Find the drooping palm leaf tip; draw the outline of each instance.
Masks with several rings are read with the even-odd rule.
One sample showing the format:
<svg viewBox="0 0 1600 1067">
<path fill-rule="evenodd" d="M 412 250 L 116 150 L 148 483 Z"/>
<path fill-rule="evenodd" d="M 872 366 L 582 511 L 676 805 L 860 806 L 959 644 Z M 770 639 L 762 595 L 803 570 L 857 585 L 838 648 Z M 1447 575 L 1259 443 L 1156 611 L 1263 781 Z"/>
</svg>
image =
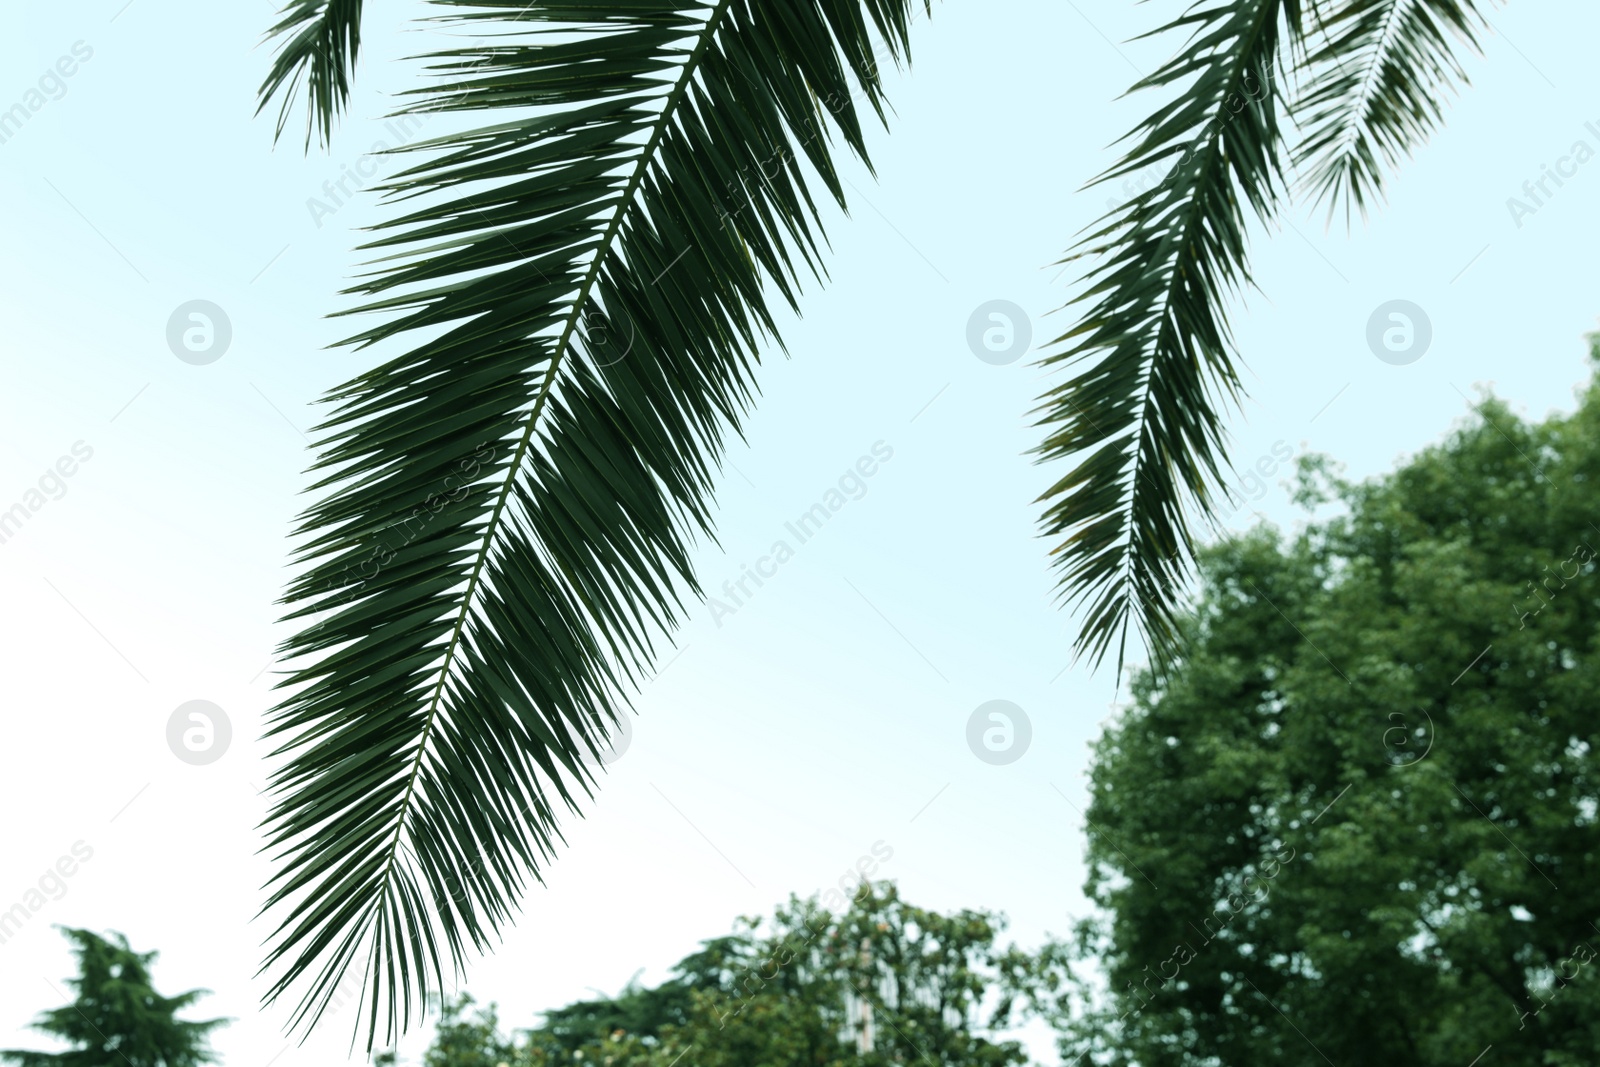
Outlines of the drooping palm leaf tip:
<svg viewBox="0 0 1600 1067">
<path fill-rule="evenodd" d="M 1081 314 L 1042 365 L 1092 364 L 1045 393 L 1037 410 L 1050 433 L 1036 452 L 1045 460 L 1089 452 L 1043 495 L 1046 535 L 1063 538 L 1055 550 L 1065 596 L 1089 602 L 1077 650 L 1098 662 L 1119 636 L 1119 672 L 1130 622 L 1139 621 L 1153 653 L 1163 655 L 1176 639 L 1176 609 L 1193 542 L 1184 508 L 1191 497 L 1209 511 L 1211 487 L 1220 481 L 1223 456 L 1220 403 L 1241 393 L 1221 304 L 1250 280 L 1245 255 L 1245 203 L 1260 217 L 1269 217 L 1282 190 L 1280 114 L 1284 37 L 1298 35 L 1301 11 L 1296 0 L 1215 0 L 1193 7 L 1166 29 L 1190 30 L 1189 43 L 1160 70 L 1135 84 L 1135 91 L 1194 80 L 1177 99 L 1159 108 L 1126 138 L 1133 146 L 1102 181 L 1170 161 L 1167 178 L 1106 215 L 1069 258 L 1102 257 L 1086 274 Z"/>
<path fill-rule="evenodd" d="M 268 33 L 269 38 L 284 38 L 259 94 L 258 115 L 274 97 L 282 97 L 274 137 L 280 137 L 287 125 L 293 102 L 303 78 L 306 88 L 306 141 L 308 148 L 314 131 L 324 146 L 330 143 L 334 120 L 347 103 L 352 70 L 357 59 L 360 40 L 361 0 L 289 0 L 278 23 Z"/>
<path fill-rule="evenodd" d="M 1399 164 L 1442 120 L 1442 101 L 1449 90 L 1468 81 L 1454 47 L 1479 52 L 1477 35 L 1486 25 L 1471 0 L 1365 0 L 1340 4 L 1328 13 L 1307 59 L 1308 81 L 1295 103 L 1295 121 L 1305 133 L 1295 151 L 1295 166 L 1317 202 L 1328 199 L 1330 217 L 1341 199 L 1345 204 L 1347 225 L 1352 204 L 1365 216 L 1368 203 L 1381 192 L 1384 170 Z"/>
<path fill-rule="evenodd" d="M 335 391 L 321 441 L 319 499 L 301 519 L 303 571 L 284 598 L 302 629 L 281 648 L 293 667 L 269 729 L 286 761 L 273 776 L 268 845 L 279 853 L 266 909 L 278 915 L 264 970 L 276 971 L 266 999 L 300 991 L 291 1026 L 310 1028 L 331 1004 L 358 989 L 369 1051 L 381 1026 L 390 1041 L 471 949 L 488 948 L 561 839 L 556 820 L 594 783 L 587 767 L 681 613 L 680 587 L 699 593 L 688 562 L 691 538 L 711 534 L 712 475 L 753 396 L 753 365 L 776 327 L 763 284 L 795 303 L 803 264 L 816 275 L 820 219 L 807 176 L 844 204 L 829 144 L 837 136 L 865 160 L 860 101 L 885 114 L 875 48 L 901 61 L 913 13 L 911 0 L 673 0 L 585 3 L 480 0 L 446 5 L 479 43 L 428 57 L 436 79 L 410 110 L 456 111 L 483 124 L 407 147 L 422 159 L 387 184 L 391 200 L 422 204 L 378 227 L 379 269 L 353 291 L 381 318 L 350 341 L 360 347 L 397 339 L 407 350 Z"/>
<path fill-rule="evenodd" d="M 1237 354 L 1223 305 L 1253 283 L 1246 255 L 1246 211 L 1266 223 L 1286 196 L 1284 112 L 1307 130 L 1292 157 L 1319 198 L 1365 202 L 1381 187 L 1381 165 L 1392 164 L 1427 136 L 1440 116 L 1434 97 L 1461 70 L 1440 30 L 1448 27 L 1470 48 L 1472 3 L 1455 0 L 1338 0 L 1304 6 L 1297 0 L 1203 0 L 1158 32 L 1185 31 L 1188 43 L 1160 70 L 1134 84 L 1133 90 L 1183 87 L 1122 140 L 1133 142 L 1120 162 L 1091 185 L 1160 165 L 1170 167 L 1162 181 L 1105 214 L 1062 262 L 1093 259 L 1069 311 L 1075 320 L 1040 365 L 1072 367 L 1074 375 L 1045 392 L 1035 413 L 1048 435 L 1036 452 L 1041 462 L 1074 457 L 1077 464 L 1040 496 L 1064 601 L 1087 608 L 1075 653 L 1100 663 L 1115 640 L 1120 674 L 1131 626 L 1138 628 L 1158 666 L 1179 654 L 1176 617 L 1193 555 L 1192 516 L 1213 523 L 1224 462 L 1223 409 L 1242 397 Z"/>
</svg>

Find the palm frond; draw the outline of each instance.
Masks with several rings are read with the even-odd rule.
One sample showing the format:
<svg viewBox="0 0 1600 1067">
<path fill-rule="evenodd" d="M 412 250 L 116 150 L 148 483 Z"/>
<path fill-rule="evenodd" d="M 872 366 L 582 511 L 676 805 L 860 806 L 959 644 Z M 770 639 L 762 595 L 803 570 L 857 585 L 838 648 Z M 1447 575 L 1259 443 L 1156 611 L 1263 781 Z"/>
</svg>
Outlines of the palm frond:
<svg viewBox="0 0 1600 1067">
<path fill-rule="evenodd" d="M 1173 167 L 1162 182 L 1107 213 L 1064 262 L 1098 256 L 1084 277 L 1084 290 L 1069 307 L 1078 320 L 1040 365 L 1089 365 L 1045 393 L 1035 411 L 1049 435 L 1034 452 L 1044 461 L 1088 454 L 1042 495 L 1044 532 L 1053 539 L 1062 599 L 1088 605 L 1076 652 L 1099 663 L 1117 637 L 1119 672 L 1130 625 L 1137 623 L 1158 659 L 1171 651 L 1177 636 L 1175 611 L 1193 551 L 1186 504 L 1212 517 L 1212 487 L 1220 480 L 1223 447 L 1220 405 L 1237 401 L 1242 388 L 1222 304 L 1250 282 L 1245 246 L 1245 203 L 1260 218 L 1269 217 L 1283 191 L 1280 79 L 1300 32 L 1300 0 L 1210 0 L 1198 3 L 1158 33 L 1186 30 L 1189 43 L 1161 69 L 1132 88 L 1159 89 L 1187 82 L 1176 98 L 1157 109 L 1124 139 L 1133 145 L 1101 182 L 1169 160 Z"/>
<path fill-rule="evenodd" d="M 1446 92 L 1468 81 L 1455 49 L 1480 50 L 1477 35 L 1485 26 L 1473 0 L 1338 0 L 1319 22 L 1306 63 L 1307 75 L 1291 111 L 1305 132 L 1294 153 L 1295 166 L 1318 204 L 1327 198 L 1330 216 L 1339 202 L 1358 207 L 1364 218 L 1368 202 L 1381 193 L 1384 171 L 1398 164 L 1440 123 Z"/>
<path fill-rule="evenodd" d="M 381 1022 L 390 1041 L 468 952 L 488 948 L 561 842 L 558 822 L 595 784 L 583 756 L 596 754 L 682 612 L 681 590 L 701 593 L 689 566 L 690 540 L 711 533 L 712 480 L 728 434 L 740 432 L 763 342 L 776 335 L 766 282 L 793 304 L 804 272 L 818 275 L 820 217 L 810 184 L 845 202 L 829 146 L 835 138 L 866 158 L 859 101 L 884 114 L 875 46 L 904 57 L 912 0 L 632 0 L 626 3 L 443 0 L 450 21 L 471 27 L 474 44 L 429 57 L 439 82 L 418 92 L 414 111 L 455 111 L 494 120 L 407 147 L 424 158 L 388 183 L 391 198 L 414 206 L 378 229 L 379 267 L 353 291 L 381 318 L 350 341 L 362 347 L 400 337 L 409 350 L 336 390 L 321 444 L 322 498 L 302 516 L 304 570 L 284 598 L 301 629 L 281 649 L 294 665 L 269 728 L 285 761 L 273 777 L 268 846 L 279 852 L 267 910 L 279 914 L 264 969 L 276 971 L 268 1001 L 302 988 L 292 1026 L 311 1026 L 357 971 L 370 1050 Z"/>
<path fill-rule="evenodd" d="M 282 97 L 274 135 L 280 138 L 288 122 L 302 79 L 306 88 L 306 146 L 315 131 L 325 147 L 330 140 L 334 120 L 347 104 L 352 72 L 358 57 L 362 0 L 289 0 L 278 23 L 269 32 L 268 37 L 282 39 L 273 64 L 259 91 L 258 115 L 276 95 Z"/>
</svg>

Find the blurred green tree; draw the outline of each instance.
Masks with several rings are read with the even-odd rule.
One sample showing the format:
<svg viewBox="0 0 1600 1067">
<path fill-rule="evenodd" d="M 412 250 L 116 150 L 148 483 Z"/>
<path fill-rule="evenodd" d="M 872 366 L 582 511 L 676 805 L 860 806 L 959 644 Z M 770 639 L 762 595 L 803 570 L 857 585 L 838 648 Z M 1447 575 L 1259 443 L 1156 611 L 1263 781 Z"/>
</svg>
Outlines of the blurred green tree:
<svg viewBox="0 0 1600 1067">
<path fill-rule="evenodd" d="M 209 992 L 197 989 L 168 998 L 155 991 L 149 971 L 158 953 L 133 951 L 124 936 L 113 932 L 111 940 L 84 929 L 62 928 L 78 961 L 79 977 L 66 981 L 76 995 L 73 1003 L 42 1013 L 33 1028 L 72 1045 L 71 1050 L 55 1053 L 25 1050 L 0 1050 L 0 1060 L 21 1067 L 191 1067 L 214 1062 L 208 1040 L 211 1032 L 231 1020 L 187 1021 L 176 1016 Z"/>
<path fill-rule="evenodd" d="M 512 1039 L 501 1035 L 493 1007 L 467 1016 L 473 1002 L 467 996 L 446 1006 L 426 1067 L 666 1067 L 681 1060 L 697 1067 L 869 1067 L 919 1063 L 942 1067 L 1008 1067 L 1028 1061 L 1020 1042 L 999 1035 L 1031 1014 L 1052 1011 L 1065 977 L 1056 945 L 1036 954 L 996 943 L 1006 924 L 1002 916 L 968 909 L 944 916 L 903 902 L 894 884 L 865 884 L 842 915 L 794 896 L 769 919 L 743 917 L 730 935 L 708 940 L 676 965 L 669 980 L 651 989 L 632 982 L 616 996 L 579 1002 L 546 1013 L 540 1025 Z"/>
</svg>

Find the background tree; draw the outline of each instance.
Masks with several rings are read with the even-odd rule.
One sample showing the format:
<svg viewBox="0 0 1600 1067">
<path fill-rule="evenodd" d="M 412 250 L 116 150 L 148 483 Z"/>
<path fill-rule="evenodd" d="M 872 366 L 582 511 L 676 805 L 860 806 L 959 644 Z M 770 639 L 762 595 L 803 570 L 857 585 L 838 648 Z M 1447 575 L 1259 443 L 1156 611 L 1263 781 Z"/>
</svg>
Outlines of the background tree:
<svg viewBox="0 0 1600 1067">
<path fill-rule="evenodd" d="M 424 1067 L 497 1067 L 517 1058 L 517 1048 L 514 1042 L 501 1033 L 495 1005 L 474 1010 L 475 1002 L 470 995 L 463 994 L 457 998 L 444 1000 L 434 1038 L 424 1057 Z"/>
<path fill-rule="evenodd" d="M 114 932 L 109 940 L 85 929 L 62 928 L 78 961 L 79 975 L 66 981 L 76 995 L 73 1003 L 42 1013 L 32 1027 L 75 1047 L 60 1053 L 19 1050 L 0 1050 L 0 1060 L 22 1067 L 194 1067 L 213 1062 L 207 1035 L 230 1020 L 187 1021 L 177 1016 L 210 991 L 194 990 L 168 998 L 155 991 L 148 970 L 159 954 L 134 952 L 123 935 Z"/>
<path fill-rule="evenodd" d="M 862 890 L 844 915 L 835 915 L 815 901 L 792 898 L 769 919 L 744 918 L 732 935 L 712 939 L 676 965 L 669 980 L 650 990 L 632 983 L 617 996 L 581 1002 L 546 1013 L 541 1025 L 514 1039 L 501 1036 L 493 1009 L 466 1018 L 469 999 L 449 1006 L 425 1061 L 426 1067 L 491 1067 L 499 1061 L 515 1067 L 665 1067 L 681 1059 L 701 1067 L 750 1067 L 751 1063 L 789 1067 L 872 1067 L 916 1063 L 939 1067 L 1011 1067 L 1027 1060 L 1020 1043 L 995 1036 L 1033 1011 L 1046 1011 L 1063 976 L 1052 945 L 1036 955 L 996 943 L 1005 920 L 990 913 L 965 910 L 945 916 L 904 903 L 891 883 Z"/>
<path fill-rule="evenodd" d="M 1484 400 L 1471 423 L 1385 477 L 1360 486 L 1340 482 L 1321 461 L 1306 464 L 1299 494 L 1307 505 L 1335 503 L 1345 511 L 1286 539 L 1264 528 L 1203 553 L 1204 597 L 1182 623 L 1190 651 L 1173 674 L 1138 673 L 1131 704 L 1101 739 L 1093 768 L 1088 890 L 1108 915 L 1079 929 L 1080 956 L 1103 961 L 1111 986 L 1072 1022 L 1063 1050 L 1087 1063 L 1171 1067 L 1343 1064 L 1465 1066 L 1493 1045 L 1493 1063 L 1510 1067 L 1575 1067 L 1600 1061 L 1600 832 L 1595 829 L 1600 790 L 1600 572 L 1595 488 L 1600 482 L 1600 390 L 1589 384 L 1574 415 L 1525 424 L 1498 401 Z"/>
</svg>

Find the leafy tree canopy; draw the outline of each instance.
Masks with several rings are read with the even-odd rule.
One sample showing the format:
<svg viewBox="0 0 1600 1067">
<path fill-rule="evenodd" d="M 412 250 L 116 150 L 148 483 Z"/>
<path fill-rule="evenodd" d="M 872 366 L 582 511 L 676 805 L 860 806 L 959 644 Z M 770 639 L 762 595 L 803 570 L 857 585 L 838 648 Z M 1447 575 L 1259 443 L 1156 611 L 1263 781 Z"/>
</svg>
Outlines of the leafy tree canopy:
<svg viewBox="0 0 1600 1067">
<path fill-rule="evenodd" d="M 108 939 L 84 929 L 63 928 L 78 961 L 79 976 L 66 982 L 77 995 L 73 1003 L 42 1013 L 32 1027 L 74 1046 L 66 1052 L 53 1053 L 24 1050 L 0 1050 L 0 1060 L 22 1067 L 193 1067 L 214 1061 L 207 1041 L 210 1033 L 230 1020 L 188 1021 L 177 1016 L 209 992 L 197 989 L 171 997 L 161 996 L 154 988 L 149 971 L 157 952 L 135 952 L 121 933 Z"/>
<path fill-rule="evenodd" d="M 1063 1049 L 1085 1063 L 1174 1067 L 1354 1064 L 1465 1067 L 1492 1045 L 1495 1067 L 1575 1067 L 1600 1061 L 1600 837 L 1594 828 L 1600 787 L 1595 709 L 1600 693 L 1600 509 L 1600 389 L 1591 383 L 1574 414 L 1525 423 L 1495 399 L 1483 400 L 1469 424 L 1388 476 L 1360 485 L 1341 481 L 1320 458 L 1302 464 L 1300 501 L 1341 507 L 1291 538 L 1263 528 L 1203 553 L 1204 596 L 1182 623 L 1189 650 L 1174 673 L 1137 675 L 1131 705 L 1100 741 L 1092 781 L 1089 891 L 1108 916 L 1079 926 L 1078 952 L 1105 964 L 1110 991 L 1086 989 Z"/>
<path fill-rule="evenodd" d="M 1003 916 L 968 909 L 945 915 L 912 906 L 889 883 L 865 886 L 841 916 L 830 912 L 815 900 L 792 898 L 769 919 L 743 918 L 731 935 L 708 940 L 676 965 L 669 980 L 651 989 L 632 982 L 620 993 L 547 1012 L 540 1026 L 512 1038 L 502 1035 L 494 1007 L 474 1011 L 470 996 L 446 1005 L 424 1067 L 577 1067 L 665 1067 L 680 1060 L 701 1067 L 772 1065 L 816 1067 L 871 1067 L 915 1063 L 959 1067 L 1010 1067 L 1028 1060 L 1020 1043 L 997 1035 L 1035 1012 L 1047 1010 L 1064 977 L 1059 947 L 1051 943 L 1035 955 L 997 942 L 1006 925 Z"/>
</svg>

